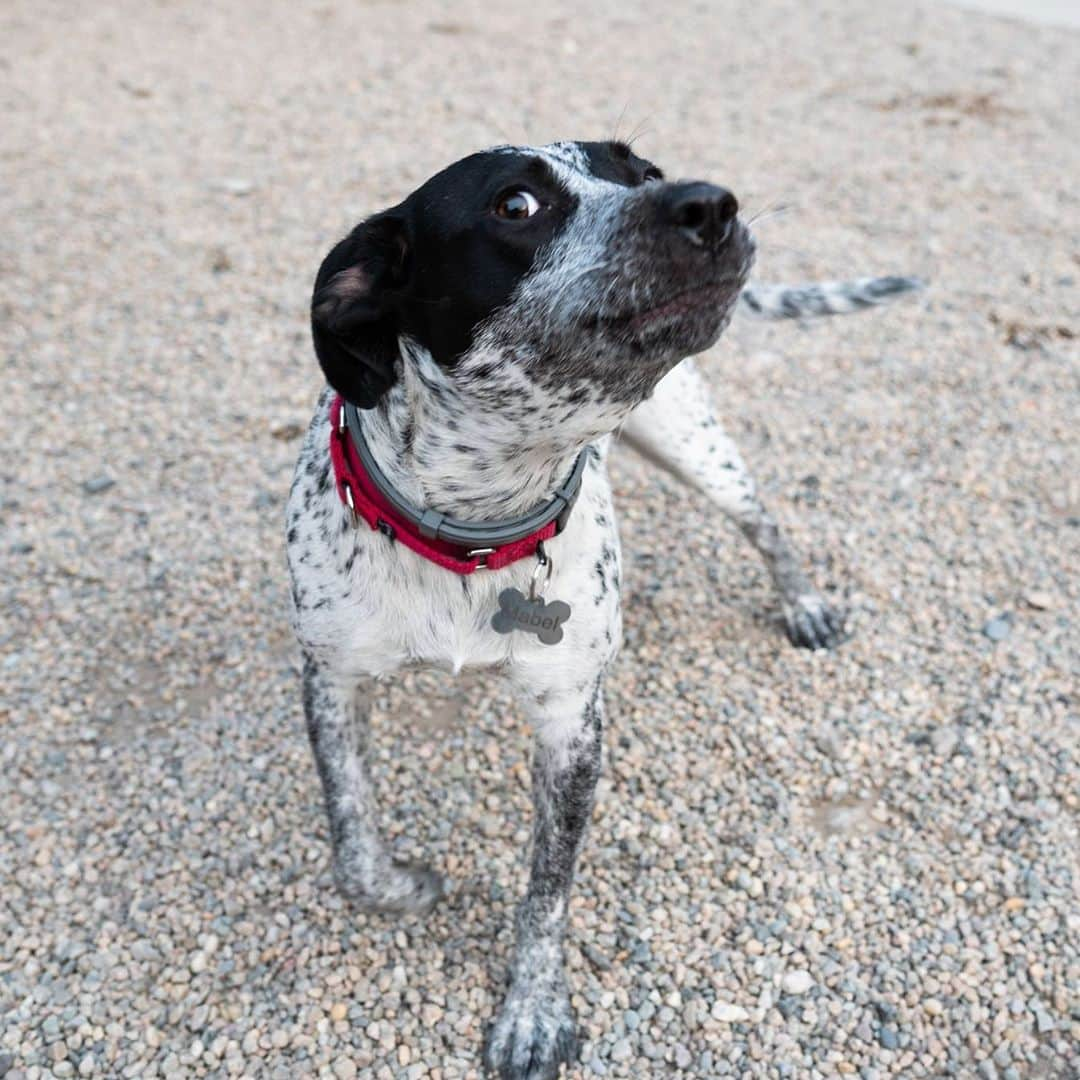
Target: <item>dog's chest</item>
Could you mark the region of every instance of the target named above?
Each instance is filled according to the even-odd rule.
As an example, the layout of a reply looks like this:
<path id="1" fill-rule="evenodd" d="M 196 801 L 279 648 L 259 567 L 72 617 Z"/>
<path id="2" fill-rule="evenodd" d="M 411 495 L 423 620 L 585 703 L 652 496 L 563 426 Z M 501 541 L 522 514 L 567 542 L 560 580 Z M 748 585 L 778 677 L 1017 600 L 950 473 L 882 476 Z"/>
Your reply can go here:
<path id="1" fill-rule="evenodd" d="M 468 667 L 558 666 L 582 651 L 614 651 L 618 637 L 619 553 L 608 480 L 599 454 L 587 466 L 578 503 L 563 533 L 547 544 L 555 566 L 550 583 L 540 585 L 548 605 L 559 600 L 572 608 L 557 644 L 547 644 L 525 624 L 500 633 L 492 623 L 503 607 L 499 595 L 511 587 L 528 596 L 536 561 L 524 559 L 503 570 L 461 576 L 425 560 L 398 543 L 353 522 L 334 491 L 322 481 L 321 468 L 308 469 L 302 454 L 289 504 L 289 562 L 292 579 L 293 624 L 304 650 L 339 671 L 358 677 L 386 674 L 413 666 L 430 666 L 457 672 Z"/>

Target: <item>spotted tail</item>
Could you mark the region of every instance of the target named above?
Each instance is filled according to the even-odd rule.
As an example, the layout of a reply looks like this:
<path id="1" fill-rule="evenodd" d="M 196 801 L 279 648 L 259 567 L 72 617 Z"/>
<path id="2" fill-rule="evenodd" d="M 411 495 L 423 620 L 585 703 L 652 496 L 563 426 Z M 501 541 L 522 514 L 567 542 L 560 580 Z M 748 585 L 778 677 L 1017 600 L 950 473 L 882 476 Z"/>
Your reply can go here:
<path id="1" fill-rule="evenodd" d="M 846 282 L 825 282 L 794 286 L 752 283 L 745 288 L 740 297 L 741 308 L 755 317 L 771 320 L 808 318 L 829 315 L 853 313 L 888 302 L 901 295 L 924 288 L 923 280 L 912 277 L 891 276 L 862 278 Z"/>

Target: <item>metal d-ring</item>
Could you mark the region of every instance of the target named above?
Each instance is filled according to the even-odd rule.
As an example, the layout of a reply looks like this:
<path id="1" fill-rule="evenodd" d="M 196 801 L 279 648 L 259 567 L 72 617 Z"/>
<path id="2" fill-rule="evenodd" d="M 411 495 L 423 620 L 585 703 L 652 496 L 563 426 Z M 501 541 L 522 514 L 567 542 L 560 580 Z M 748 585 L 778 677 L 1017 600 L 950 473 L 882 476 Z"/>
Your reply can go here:
<path id="1" fill-rule="evenodd" d="M 547 553 L 542 541 L 538 541 L 536 549 L 537 564 L 533 572 L 529 589 L 529 601 L 536 602 L 542 599 L 542 592 L 538 597 L 537 590 L 537 584 L 542 572 L 546 569 L 546 575 L 544 579 L 544 589 L 550 582 L 553 571 L 553 561 Z"/>
<path id="2" fill-rule="evenodd" d="M 352 486 L 348 481 L 344 481 L 342 486 L 344 491 L 345 499 L 349 512 L 349 517 L 354 528 L 358 526 L 359 518 L 352 491 Z"/>

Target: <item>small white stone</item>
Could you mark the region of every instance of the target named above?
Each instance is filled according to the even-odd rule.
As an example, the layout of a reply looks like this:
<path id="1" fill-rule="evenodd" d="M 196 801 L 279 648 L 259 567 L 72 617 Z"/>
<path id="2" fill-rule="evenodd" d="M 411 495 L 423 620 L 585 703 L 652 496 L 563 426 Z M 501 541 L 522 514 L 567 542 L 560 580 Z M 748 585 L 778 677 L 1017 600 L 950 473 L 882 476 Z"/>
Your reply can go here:
<path id="1" fill-rule="evenodd" d="M 740 1006 L 720 1001 L 716 1001 L 712 1006 L 711 1015 L 715 1020 L 725 1023 L 734 1023 L 743 1022 L 749 1019 L 749 1013 Z"/>
<path id="2" fill-rule="evenodd" d="M 219 191 L 236 196 L 245 196 L 251 193 L 255 186 L 252 181 L 241 177 L 226 177 L 212 182 L 211 187 Z"/>
<path id="3" fill-rule="evenodd" d="M 357 1075 L 356 1066 L 350 1058 L 344 1057 L 339 1057 L 333 1064 L 333 1073 L 338 1080 L 354 1080 Z"/>
<path id="4" fill-rule="evenodd" d="M 814 985 L 814 981 L 809 972 L 802 970 L 787 972 L 782 979 L 782 990 L 789 995 L 803 995 Z"/>

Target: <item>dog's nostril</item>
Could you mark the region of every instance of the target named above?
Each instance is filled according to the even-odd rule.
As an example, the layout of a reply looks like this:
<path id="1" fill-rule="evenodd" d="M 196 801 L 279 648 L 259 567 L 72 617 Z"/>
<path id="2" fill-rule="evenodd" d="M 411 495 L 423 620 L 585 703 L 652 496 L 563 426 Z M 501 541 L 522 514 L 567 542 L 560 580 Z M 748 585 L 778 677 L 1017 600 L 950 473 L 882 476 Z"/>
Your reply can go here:
<path id="1" fill-rule="evenodd" d="M 728 190 L 711 184 L 700 182 L 689 182 L 670 186 L 661 204 L 667 223 L 678 228 L 689 241 L 698 246 L 718 247 L 726 241 L 731 231 L 731 223 L 737 215 L 739 207 L 736 197 Z"/>
<path id="2" fill-rule="evenodd" d="M 699 230 L 706 224 L 708 215 L 706 205 L 699 201 L 689 201 L 677 207 L 675 213 L 675 224 L 683 228 L 694 230 Z"/>

